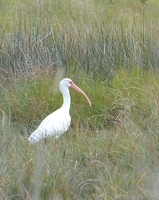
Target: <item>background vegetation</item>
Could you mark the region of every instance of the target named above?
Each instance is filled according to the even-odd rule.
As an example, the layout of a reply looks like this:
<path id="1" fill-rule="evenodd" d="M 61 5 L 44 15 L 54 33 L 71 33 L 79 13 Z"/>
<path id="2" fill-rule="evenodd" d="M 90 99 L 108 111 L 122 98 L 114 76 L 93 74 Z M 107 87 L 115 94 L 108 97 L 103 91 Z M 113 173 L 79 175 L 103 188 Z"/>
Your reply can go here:
<path id="1" fill-rule="evenodd" d="M 158 135 L 159 125 L 159 81 L 158 64 L 159 60 L 158 45 L 159 30 L 158 26 L 159 12 L 159 5 L 157 0 L 147 1 L 143 0 L 101 1 L 94 0 L 79 1 L 67 0 L 63 1 L 51 0 L 44 1 L 0 0 L 0 33 L 1 37 L 0 42 L 0 127 L 0 198 L 5 199 L 93 199 L 127 199 L 131 200 L 144 199 L 150 200 L 159 199 L 159 165 L 158 161 L 159 145 L 159 139 Z M 69 131 L 58 140 L 50 139 L 45 143 L 41 142 L 36 145 L 30 145 L 27 140 L 32 131 L 37 127 L 43 118 L 61 106 L 62 102 L 61 94 L 58 90 L 58 82 L 65 77 L 70 77 L 81 88 L 85 91 L 92 101 L 91 109 L 84 99 L 75 92 L 71 91 L 72 104 L 71 109 L 72 123 Z"/>

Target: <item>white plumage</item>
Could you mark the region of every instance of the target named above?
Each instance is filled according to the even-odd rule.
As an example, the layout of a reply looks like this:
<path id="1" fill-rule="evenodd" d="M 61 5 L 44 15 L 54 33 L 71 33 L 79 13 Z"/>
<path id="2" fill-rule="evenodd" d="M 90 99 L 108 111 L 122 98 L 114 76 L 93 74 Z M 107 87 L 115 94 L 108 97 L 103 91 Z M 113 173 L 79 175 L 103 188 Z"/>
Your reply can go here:
<path id="1" fill-rule="evenodd" d="M 57 138 L 61 135 L 65 133 L 68 129 L 70 125 L 71 121 L 71 118 L 69 113 L 71 101 L 70 97 L 69 88 L 70 87 L 81 93 L 87 100 L 91 107 L 91 102 L 87 96 L 80 88 L 75 85 L 71 79 L 67 78 L 64 78 L 60 83 L 60 90 L 63 96 L 63 103 L 62 107 L 57 110 L 49 115 L 44 119 L 36 130 L 32 133 L 28 139 L 30 142 L 31 143 L 35 143 L 39 141 L 44 138 L 51 136 L 55 136 Z"/>

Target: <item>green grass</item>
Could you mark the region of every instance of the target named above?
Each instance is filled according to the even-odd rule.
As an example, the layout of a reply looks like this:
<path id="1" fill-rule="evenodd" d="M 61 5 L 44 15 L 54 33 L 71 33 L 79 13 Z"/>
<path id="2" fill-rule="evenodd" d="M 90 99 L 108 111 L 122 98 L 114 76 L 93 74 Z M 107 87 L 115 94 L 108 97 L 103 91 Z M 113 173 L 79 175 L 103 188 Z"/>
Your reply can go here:
<path id="1" fill-rule="evenodd" d="M 35 200 L 46 199 L 103 199 L 138 200 L 142 199 L 153 200 L 159 198 L 159 179 L 158 166 L 159 140 L 158 136 L 159 124 L 159 107 L 158 38 L 158 14 L 159 5 L 157 0 L 148 1 L 142 0 L 99 1 L 95 0 L 79 1 L 29 1 L 2 1 L 0 3 L 0 21 L 1 25 L 0 30 L 1 39 L 0 44 L 0 139 L 0 199 L 31 199 Z M 47 115 L 60 107 L 62 103 L 62 97 L 58 88 L 59 81 L 65 77 L 70 77 L 88 96 L 92 102 L 91 109 L 83 97 L 70 89 L 72 103 L 70 113 L 72 117 L 72 121 L 69 131 L 58 139 L 50 138 L 44 145 L 44 140 L 36 145 L 30 145 L 27 139 L 31 133 Z"/>
<path id="2" fill-rule="evenodd" d="M 158 1 L 145 2 L 136 0 L 134 1 L 118 1 L 117 3 L 113 1 L 79 1 L 73 2 L 69 0 L 61 2 L 48 0 L 44 2 L 39 1 L 33 2 L 32 1 L 22 2 L 20 0 L 15 3 L 14 1 L 2 2 L 3 11 L 0 18 L 2 25 L 0 30 L 1 36 L 1 50 L 0 59 L 2 69 L 8 68 L 6 72 L 14 70 L 19 71 L 19 69 L 30 70 L 47 66 L 54 69 L 59 63 L 66 68 L 69 73 L 71 67 L 79 67 L 89 73 L 93 73 L 95 77 L 99 72 L 105 78 L 111 70 L 117 69 L 121 66 L 129 68 L 133 66 L 138 66 L 142 68 L 153 67 L 158 68 L 158 52 L 156 42 L 158 39 Z"/>
<path id="3" fill-rule="evenodd" d="M 146 72 L 134 67 L 131 71 L 123 69 L 113 75 L 110 81 L 94 80 L 87 76 L 83 75 L 78 84 L 88 95 L 92 101 L 92 107 L 91 109 L 85 100 L 75 92 L 71 91 L 72 100 L 71 113 L 73 120 L 69 131 L 57 140 L 52 139 L 46 140 L 46 145 L 42 142 L 36 145 L 29 145 L 27 138 L 31 132 L 40 122 L 45 116 L 56 109 L 58 104 L 61 105 L 61 94 L 53 89 L 53 85 L 54 79 L 51 79 L 52 75 L 38 75 L 37 77 L 32 73 L 32 78 L 28 79 L 24 77 L 15 79 L 14 85 L 5 82 L 5 90 L 1 87 L 1 128 L 2 132 L 1 137 L 1 192 L 4 199 L 68 199 L 140 199 L 144 198 L 149 199 L 153 199 L 158 197 L 158 157 L 159 149 L 158 130 L 159 126 L 158 109 L 158 82 L 159 74 L 152 70 Z"/>

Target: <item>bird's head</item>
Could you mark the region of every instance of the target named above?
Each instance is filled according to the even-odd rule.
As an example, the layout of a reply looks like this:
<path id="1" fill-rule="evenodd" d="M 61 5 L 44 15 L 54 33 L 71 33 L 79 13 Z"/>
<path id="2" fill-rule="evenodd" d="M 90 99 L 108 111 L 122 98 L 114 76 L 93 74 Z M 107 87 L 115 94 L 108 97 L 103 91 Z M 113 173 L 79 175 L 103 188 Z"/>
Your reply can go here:
<path id="1" fill-rule="evenodd" d="M 64 89 L 70 87 L 74 89 L 83 95 L 87 100 L 91 108 L 91 102 L 85 93 L 76 85 L 75 84 L 71 79 L 67 78 L 66 78 L 60 81 L 60 88 L 61 92 L 62 90 L 66 90 Z"/>
<path id="2" fill-rule="evenodd" d="M 60 88 L 63 87 L 70 87 L 72 85 L 73 81 L 71 79 L 67 78 L 66 78 L 60 81 Z"/>

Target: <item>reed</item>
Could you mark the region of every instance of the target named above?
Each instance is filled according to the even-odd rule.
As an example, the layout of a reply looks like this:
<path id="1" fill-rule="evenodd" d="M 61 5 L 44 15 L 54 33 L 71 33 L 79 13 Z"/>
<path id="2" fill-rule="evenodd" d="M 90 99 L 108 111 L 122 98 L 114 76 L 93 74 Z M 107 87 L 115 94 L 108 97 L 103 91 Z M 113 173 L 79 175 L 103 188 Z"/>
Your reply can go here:
<path id="1" fill-rule="evenodd" d="M 158 85 L 159 76 L 158 71 L 158 32 L 157 28 L 158 18 L 158 0 L 148 1 L 140 0 L 130 1 L 124 0 L 120 1 L 69 1 L 21 1 L 8 1 L 1 0 L 0 5 L 2 9 L 0 13 L 0 21 L 2 25 L 0 29 L 1 40 L 0 61 L 1 65 L 0 70 L 0 159 L 0 199 L 38 199 L 109 199 L 158 199 L 159 195 L 158 188 L 159 184 L 158 163 L 159 144 L 158 135 L 159 124 Z M 83 97 L 70 90 L 72 102 L 70 113 L 72 117 L 72 123 L 69 131 L 57 140 L 50 138 L 45 145 L 43 140 L 36 145 L 30 145 L 26 139 L 46 116 L 61 106 L 62 98 L 58 88 L 59 81 L 65 77 L 69 77 L 88 95 L 92 102 L 91 109 Z"/>

